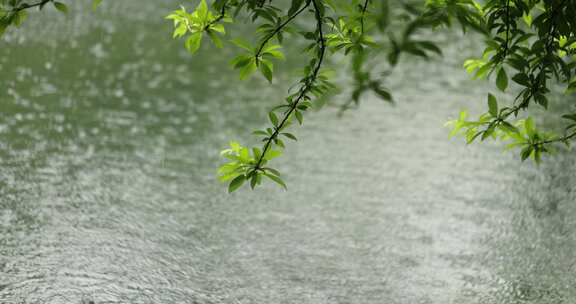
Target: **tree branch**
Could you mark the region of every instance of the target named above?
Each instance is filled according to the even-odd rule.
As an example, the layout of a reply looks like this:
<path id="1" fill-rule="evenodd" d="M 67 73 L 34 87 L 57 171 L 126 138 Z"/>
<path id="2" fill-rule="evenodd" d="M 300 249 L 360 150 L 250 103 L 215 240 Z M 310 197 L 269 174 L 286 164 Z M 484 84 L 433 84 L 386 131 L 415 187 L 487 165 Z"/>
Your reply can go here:
<path id="1" fill-rule="evenodd" d="M 281 24 L 269 35 L 263 40 L 258 49 L 255 55 L 255 57 L 259 57 L 263 49 L 269 40 L 271 39 L 279 32 L 296 17 L 301 13 L 310 5 L 311 1 L 312 0 L 307 0 L 306 4 L 299 10 L 296 12 L 285 21 Z"/>
<path id="2" fill-rule="evenodd" d="M 224 18 L 226 13 L 226 4 L 225 2 L 222 6 L 220 13 L 216 18 L 208 23 L 204 28 L 204 30 L 208 29 L 210 26 L 218 22 Z"/>
<path id="3" fill-rule="evenodd" d="M 360 20 L 361 26 L 361 34 L 364 35 L 364 20 L 367 9 L 368 3 L 371 1 L 369 0 L 365 0 L 365 1 L 362 8 Z"/>
<path id="4" fill-rule="evenodd" d="M 252 172 L 254 172 L 262 169 L 261 166 L 265 156 L 273 141 L 277 139 L 280 132 L 287 122 L 291 115 L 296 109 L 298 105 L 306 96 L 306 95 L 316 80 L 324 59 L 326 50 L 326 46 L 324 38 L 322 17 L 316 1 L 319 0 L 312 0 L 307 2 L 306 7 L 311 3 L 313 4 L 317 24 L 316 28 L 319 35 L 318 41 L 319 45 L 318 54 L 317 53 L 318 58 L 313 72 L 305 78 L 305 83 L 301 88 L 296 99 L 292 103 L 288 111 L 285 112 L 283 118 L 279 124 L 275 126 L 275 130 L 271 136 L 267 139 L 262 152 L 256 163 Z M 297 12 L 294 16 L 298 14 Z"/>
<path id="5" fill-rule="evenodd" d="M 24 3 L 18 7 L 13 10 L 13 12 L 18 12 L 27 9 L 35 7 L 41 7 L 48 3 L 48 2 L 52 2 L 54 0 L 43 0 L 41 1 L 36 3 L 30 4 Z"/>

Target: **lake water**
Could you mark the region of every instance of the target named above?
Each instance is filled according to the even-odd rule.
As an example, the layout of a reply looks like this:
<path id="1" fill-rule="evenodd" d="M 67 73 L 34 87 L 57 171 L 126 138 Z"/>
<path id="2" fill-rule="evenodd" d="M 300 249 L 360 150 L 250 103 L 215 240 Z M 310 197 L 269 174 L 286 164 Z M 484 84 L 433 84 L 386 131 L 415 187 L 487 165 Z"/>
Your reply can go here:
<path id="1" fill-rule="evenodd" d="M 290 184 L 287 193 L 270 184 L 256 191 L 244 189 L 229 196 L 214 177 L 220 161 L 218 153 L 230 139 L 251 142 L 250 130 L 264 125 L 266 109 L 279 102 L 294 78 L 289 70 L 300 63 L 294 59 L 283 66 L 276 84 L 270 87 L 259 77 L 240 83 L 227 64 L 236 49 L 216 50 L 206 46 L 194 58 L 185 53 L 182 42 L 170 39 L 170 24 L 162 19 L 178 1 L 141 1 L 107 1 L 97 13 L 76 5 L 68 18 L 52 13 L 33 14 L 23 28 L 4 37 L 0 45 L 0 303 L 86 303 L 281 303 L 492 304 L 576 304 L 576 160 L 574 152 L 558 154 L 537 167 L 490 143 L 465 146 L 462 139 L 448 139 L 443 123 L 464 106 L 477 114 L 484 106 L 485 92 L 495 87 L 469 79 L 460 64 L 479 49 L 469 42 L 447 42 L 444 58 L 431 63 L 416 60 L 400 66 L 388 80 L 398 104 L 391 106 L 367 95 L 359 110 L 348 111 L 341 119 L 332 108 L 308 115 L 304 127 L 294 129 L 301 140 L 288 146 L 285 157 L 276 162 Z"/>

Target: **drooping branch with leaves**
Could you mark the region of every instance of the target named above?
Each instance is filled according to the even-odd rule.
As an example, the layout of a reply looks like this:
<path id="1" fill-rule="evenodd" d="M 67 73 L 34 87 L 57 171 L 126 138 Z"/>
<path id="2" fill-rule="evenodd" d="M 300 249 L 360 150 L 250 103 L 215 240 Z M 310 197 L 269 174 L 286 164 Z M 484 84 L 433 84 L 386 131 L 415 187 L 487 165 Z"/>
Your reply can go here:
<path id="1" fill-rule="evenodd" d="M 286 188 L 279 171 L 270 166 L 271 161 L 283 153 L 286 139 L 296 140 L 296 136 L 288 130 L 295 121 L 302 125 L 306 111 L 339 92 L 337 85 L 330 80 L 327 66 L 333 57 L 350 59 L 352 82 L 341 107 L 342 111 L 358 105 L 365 93 L 371 93 L 388 102 L 393 102 L 393 95 L 384 85 L 384 76 L 393 77 L 394 67 L 409 55 L 429 59 L 443 54 L 436 41 L 420 39 L 440 29 L 456 27 L 467 33 L 474 31 L 481 34 L 486 46 L 480 58 L 467 60 L 463 67 L 477 79 L 490 79 L 493 74 L 497 89 L 516 97 L 509 101 L 499 100 L 492 92 L 487 93 L 487 112 L 472 121 L 467 111 L 461 111 L 459 118 L 446 123 L 452 128 L 451 135 L 462 134 L 468 143 L 478 140 L 498 139 L 508 143 L 507 148 L 518 150 L 522 161 L 530 157 L 539 164 L 544 154 L 554 152 L 561 142 L 568 147 L 576 137 L 576 110 L 567 108 L 561 117 L 566 123 L 563 131 L 557 134 L 538 129 L 528 110 L 533 107 L 548 108 L 553 85 L 563 87 L 567 96 L 576 92 L 576 0 L 489 0 L 482 3 L 471 0 L 304 0 L 281 1 L 261 0 L 215 0 L 211 3 L 201 0 L 190 13 L 184 5 L 167 16 L 174 24 L 173 38 L 183 39 L 185 47 L 191 54 L 199 51 L 203 41 L 209 39 L 218 49 L 229 43 L 241 49 L 241 53 L 231 60 L 232 67 L 238 70 L 242 80 L 258 72 L 269 82 L 273 82 L 275 61 L 286 59 L 281 46 L 289 40 L 304 44 L 303 51 L 309 57 L 303 65 L 303 75 L 292 85 L 287 97 L 268 112 L 270 126 L 253 132 L 261 141 L 263 145 L 249 148 L 234 141 L 220 154 L 228 160 L 218 169 L 219 180 L 229 182 L 230 193 L 247 183 L 253 188 L 268 179 Z M 20 26 L 26 17 L 26 10 L 43 7 L 50 3 L 57 9 L 65 13 L 69 10 L 64 3 L 52 0 L 33 2 L 22 0 L 0 0 L 0 33 L 12 26 Z M 227 37 L 226 28 L 241 19 L 247 19 L 258 26 L 252 38 Z M 100 4 L 100 0 L 92 0 L 94 8 Z"/>
<path id="2" fill-rule="evenodd" d="M 39 0 L 35 1 L 17 0 L 0 0 L 0 36 L 2 36 L 7 29 L 12 26 L 18 27 L 27 19 L 29 10 L 37 8 L 39 10 L 43 10 L 46 6 L 51 4 L 55 9 L 65 14 L 67 14 L 69 10 L 68 5 L 60 1 L 52 0 Z M 101 4 L 102 0 L 91 0 L 92 8 L 95 9 Z"/>

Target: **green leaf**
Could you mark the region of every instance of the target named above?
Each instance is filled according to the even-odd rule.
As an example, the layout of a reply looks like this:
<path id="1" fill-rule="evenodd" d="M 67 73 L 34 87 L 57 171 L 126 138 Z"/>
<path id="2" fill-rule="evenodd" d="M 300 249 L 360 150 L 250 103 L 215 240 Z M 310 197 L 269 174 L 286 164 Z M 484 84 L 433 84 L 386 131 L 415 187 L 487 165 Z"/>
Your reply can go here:
<path id="1" fill-rule="evenodd" d="M 223 43 L 221 39 L 212 31 L 207 31 L 208 35 L 211 39 L 214 44 L 217 48 L 221 48 L 223 47 Z"/>
<path id="2" fill-rule="evenodd" d="M 253 58 L 253 57 L 246 55 L 239 55 L 235 57 L 230 63 L 234 68 L 241 68 L 245 66 L 250 63 L 250 62 Z"/>
<path id="3" fill-rule="evenodd" d="M 272 160 L 274 158 L 278 157 L 283 154 L 282 153 L 281 151 L 277 150 L 268 149 L 265 154 L 263 158 L 263 159 L 268 160 Z"/>
<path id="4" fill-rule="evenodd" d="M 294 113 L 296 118 L 298 121 L 301 126 L 303 123 L 303 116 L 301 112 L 299 111 L 295 111 Z"/>
<path id="5" fill-rule="evenodd" d="M 280 133 L 284 136 L 295 141 L 297 141 L 297 140 L 296 136 L 292 135 L 294 134 L 288 133 Z"/>
<path id="6" fill-rule="evenodd" d="M 260 130 L 255 130 L 257 131 L 253 131 L 252 134 L 256 135 L 260 135 L 267 136 L 269 135 L 264 131 Z"/>
<path id="7" fill-rule="evenodd" d="M 500 68 L 497 75 L 496 82 L 497 87 L 502 91 L 505 91 L 508 85 L 508 78 L 504 68 Z"/>
<path id="8" fill-rule="evenodd" d="M 565 91 L 565 94 L 570 94 L 576 92 L 576 80 L 572 80 L 572 81 L 568 86 Z"/>
<path id="9" fill-rule="evenodd" d="M 254 189 L 258 182 L 258 180 L 260 175 L 256 170 L 252 175 L 250 179 L 250 185 L 251 189 Z"/>
<path id="10" fill-rule="evenodd" d="M 231 193 L 238 189 L 238 188 L 242 186 L 246 179 L 245 175 L 239 175 L 239 176 L 233 179 L 230 183 L 228 188 L 228 192 Z"/>
<path id="11" fill-rule="evenodd" d="M 53 2 L 54 7 L 59 11 L 65 14 L 68 14 L 68 7 L 64 4 L 60 2 Z"/>
<path id="12" fill-rule="evenodd" d="M 287 186 L 280 177 L 267 173 L 264 173 L 264 175 L 273 181 L 281 186 L 286 190 L 287 190 Z"/>
<path id="13" fill-rule="evenodd" d="M 236 162 L 230 162 L 224 164 L 218 169 L 218 173 L 221 174 L 225 174 L 233 172 L 240 168 L 240 164 Z"/>
<path id="14" fill-rule="evenodd" d="M 92 10 L 96 10 L 100 4 L 101 4 L 102 0 L 92 0 Z"/>
<path id="15" fill-rule="evenodd" d="M 281 45 L 268 44 L 263 48 L 262 53 L 265 53 L 276 50 L 282 47 L 281 46 Z"/>
<path id="16" fill-rule="evenodd" d="M 501 121 L 500 125 L 499 126 L 501 129 L 508 133 L 514 133 L 518 134 L 519 132 L 518 128 L 506 121 Z"/>
<path id="17" fill-rule="evenodd" d="M 255 160 L 256 158 L 256 160 L 260 158 L 261 154 L 261 150 L 259 148 L 255 147 L 252 148 L 253 152 L 253 156 Z"/>
<path id="18" fill-rule="evenodd" d="M 304 2 L 304 0 L 292 0 L 290 9 L 288 11 L 288 15 L 290 16 L 297 12 L 297 10 L 301 7 Z"/>
<path id="19" fill-rule="evenodd" d="M 484 131 L 480 131 L 475 133 L 469 133 L 467 136 L 467 144 L 471 144 L 477 137 L 484 133 Z M 469 135 L 471 136 L 468 136 Z"/>
<path id="20" fill-rule="evenodd" d="M 273 125 L 276 126 L 278 125 L 278 119 L 274 112 L 269 112 L 269 118 Z"/>
<path id="21" fill-rule="evenodd" d="M 415 42 L 422 48 L 431 51 L 438 54 L 438 55 L 442 55 L 442 52 L 440 48 L 434 43 L 430 41 L 417 41 L 419 42 Z"/>
<path id="22" fill-rule="evenodd" d="M 488 96 L 488 102 L 489 112 L 493 117 L 497 117 L 498 115 L 498 106 L 496 97 L 489 93 Z"/>
<path id="23" fill-rule="evenodd" d="M 275 50 L 271 50 L 266 52 L 262 54 L 265 55 L 269 55 L 273 57 L 281 60 L 285 60 L 285 56 L 284 55 L 281 51 Z"/>
<path id="24" fill-rule="evenodd" d="M 176 27 L 173 34 L 173 38 L 179 38 L 185 35 L 187 31 L 187 27 L 186 27 L 185 23 L 179 23 Z"/>
<path id="25" fill-rule="evenodd" d="M 512 80 L 521 85 L 528 87 L 530 86 L 530 78 L 524 73 L 519 73 L 512 77 Z"/>
<path id="26" fill-rule="evenodd" d="M 283 148 L 285 148 L 284 142 L 281 139 L 277 138 L 275 140 L 274 138 L 274 143 L 279 146 Z"/>
<path id="27" fill-rule="evenodd" d="M 279 177 L 281 176 L 281 173 L 277 170 L 272 168 L 266 167 L 264 168 L 262 168 L 266 171 L 268 171 L 273 174 Z"/>
<path id="28" fill-rule="evenodd" d="M 393 101 L 392 94 L 391 96 L 390 92 L 385 89 L 381 88 L 378 84 L 371 86 L 372 90 L 382 99 L 386 101 L 391 102 Z"/>
<path id="29" fill-rule="evenodd" d="M 547 109 L 548 105 L 548 100 L 546 96 L 542 94 L 538 93 L 537 92 L 534 96 L 535 101 L 546 109 Z"/>
<path id="30" fill-rule="evenodd" d="M 249 62 L 244 66 L 240 69 L 240 79 L 242 80 L 246 78 L 250 75 L 255 71 L 257 70 L 256 62 L 255 62 L 254 58 L 250 58 Z"/>
<path id="31" fill-rule="evenodd" d="M 527 134 L 527 135 L 531 137 L 535 135 L 535 128 L 533 120 L 530 116 L 529 118 L 526 119 L 524 123 L 525 130 Z"/>
<path id="32" fill-rule="evenodd" d="M 205 0 L 201 0 L 201 1 L 198 6 L 197 6 L 195 11 L 202 20 L 206 20 L 206 19 L 208 15 L 208 8 L 207 4 Z"/>
<path id="33" fill-rule="evenodd" d="M 265 77 L 270 83 L 272 82 L 273 74 L 273 65 L 271 62 L 262 60 L 259 66 L 260 70 Z"/>
<path id="34" fill-rule="evenodd" d="M 238 172 L 230 172 L 228 173 L 224 173 L 218 177 L 218 178 L 220 182 L 224 182 L 228 180 L 232 179 L 240 175 L 240 173 Z"/>
<path id="35" fill-rule="evenodd" d="M 17 27 L 18 27 L 27 19 L 28 15 L 27 11 L 25 10 L 21 10 L 14 15 L 13 24 Z"/>
<path id="36" fill-rule="evenodd" d="M 219 23 L 215 23 L 215 24 L 210 25 L 209 29 L 212 31 L 219 32 L 217 33 L 225 34 L 225 30 L 224 25 Z"/>
<path id="37" fill-rule="evenodd" d="M 488 62 L 478 69 L 474 77 L 474 78 L 481 79 L 485 78 L 488 73 L 491 69 L 492 65 L 491 62 Z"/>
<path id="38" fill-rule="evenodd" d="M 521 160 L 523 161 L 527 159 L 529 157 L 533 150 L 533 146 L 530 145 L 526 147 L 521 151 Z"/>
<path id="39" fill-rule="evenodd" d="M 568 114 L 562 115 L 562 117 L 569 120 L 576 121 L 576 113 L 572 114 Z"/>
<path id="40" fill-rule="evenodd" d="M 237 46 L 246 50 L 247 50 L 252 53 L 254 52 L 254 50 L 251 45 L 247 42 L 243 40 L 239 39 L 235 39 L 230 41 Z"/>
<path id="41" fill-rule="evenodd" d="M 187 39 L 185 44 L 186 48 L 189 52 L 193 54 L 194 53 L 200 48 L 202 37 L 202 32 L 195 32 L 190 35 Z"/>

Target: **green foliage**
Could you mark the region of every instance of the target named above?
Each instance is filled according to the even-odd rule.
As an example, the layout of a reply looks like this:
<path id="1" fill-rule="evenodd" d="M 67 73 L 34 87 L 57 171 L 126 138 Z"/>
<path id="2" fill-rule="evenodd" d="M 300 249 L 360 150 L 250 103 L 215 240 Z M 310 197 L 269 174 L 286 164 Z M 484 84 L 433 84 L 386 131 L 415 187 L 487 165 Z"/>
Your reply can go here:
<path id="1" fill-rule="evenodd" d="M 214 15 L 208 6 L 205 0 L 202 0 L 200 3 L 192 13 L 188 13 L 184 7 L 182 7 L 166 17 L 166 19 L 173 20 L 174 28 L 173 37 L 176 38 L 186 37 L 185 42 L 185 46 L 188 51 L 193 54 L 200 48 L 204 34 L 208 35 L 214 44 L 215 45 L 220 48 L 223 46 L 221 39 L 217 34 L 225 34 L 225 28 L 221 23 L 217 23 L 221 20 L 231 22 L 230 18 L 226 17 L 225 12 L 222 12 L 218 15 Z"/>
<path id="2" fill-rule="evenodd" d="M 298 140 L 289 129 L 295 120 L 301 125 L 308 109 L 321 107 L 328 97 L 340 91 L 330 79 L 330 73 L 324 66 L 331 56 L 346 56 L 350 62 L 352 85 L 348 101 L 341 106 L 342 111 L 358 105 L 365 94 L 372 94 L 388 102 L 394 102 L 393 94 L 385 85 L 385 77 L 393 74 L 394 68 L 406 57 L 429 60 L 443 54 L 438 44 L 426 37 L 434 30 L 457 26 L 465 32 L 474 31 L 483 35 L 485 46 L 479 57 L 464 61 L 464 68 L 476 79 L 494 79 L 496 87 L 507 94 L 499 100 L 495 95 L 487 93 L 487 111 L 475 119 L 470 119 L 466 111 L 461 112 L 459 118 L 446 123 L 452 127 L 451 135 L 463 135 L 468 143 L 493 139 L 507 142 L 506 148 L 518 151 L 521 161 L 530 158 L 539 163 L 544 155 L 555 152 L 557 143 L 568 145 L 576 136 L 576 113 L 568 113 L 562 116 L 566 124 L 563 131 L 557 134 L 538 129 L 532 117 L 520 117 L 532 106 L 548 109 L 551 84 L 564 86 L 566 95 L 576 93 L 576 0 L 486 0 L 481 3 L 474 0 L 412 0 L 400 1 L 378 0 L 293 0 L 288 3 L 260 0 L 214 0 L 210 4 L 202 0 L 191 13 L 183 6 L 166 17 L 174 24 L 173 38 L 184 38 L 186 49 L 191 53 L 198 52 L 206 35 L 218 49 L 224 46 L 228 40 L 240 51 L 230 62 L 232 66 L 243 80 L 258 71 L 270 83 L 274 78 L 274 62 L 285 59 L 281 49 L 290 40 L 299 39 L 305 43 L 302 52 L 309 57 L 303 64 L 302 74 L 290 88 L 290 95 L 268 112 L 269 126 L 255 132 L 263 146 L 248 148 L 234 142 L 221 154 L 229 160 L 219 168 L 219 180 L 229 183 L 229 192 L 235 191 L 247 183 L 253 188 L 261 184 L 265 178 L 287 188 L 279 172 L 268 165 L 270 161 L 281 154 L 286 146 L 285 139 Z M 31 4 L 23 0 L 0 0 L 0 35 L 10 26 L 19 26 L 27 17 L 26 10 L 36 7 L 41 9 L 51 1 L 56 9 L 65 13 L 69 10 L 65 4 L 51 0 L 44 0 Z M 249 39 L 238 37 L 224 40 L 226 33 L 224 23 L 239 15 L 257 26 L 255 32 Z M 95 9 L 101 0 L 91 0 Z"/>
<path id="3" fill-rule="evenodd" d="M 95 10 L 99 7 L 102 2 L 102 0 L 92 0 L 92 9 Z"/>
<path id="4" fill-rule="evenodd" d="M 230 42 L 243 49 L 245 53 L 237 56 L 231 61 L 231 65 L 236 69 L 240 69 L 240 79 L 244 79 L 254 72 L 259 70 L 266 79 L 270 82 L 272 82 L 273 74 L 273 63 L 270 59 L 278 59 L 285 60 L 283 53 L 278 49 L 282 46 L 269 43 L 269 41 L 265 41 L 261 47 L 253 47 L 248 43 L 240 39 L 235 39 Z"/>
<path id="5" fill-rule="evenodd" d="M 319 69 L 326 56 L 340 53 L 350 58 L 354 86 L 349 101 L 342 106 L 342 111 L 358 104 L 365 93 L 370 92 L 388 102 L 393 102 L 392 94 L 383 84 L 382 75 L 390 75 L 403 56 L 414 56 L 429 59 L 434 55 L 442 55 L 441 49 L 433 41 L 420 39 L 418 33 L 458 23 L 464 32 L 473 30 L 486 36 L 486 45 L 481 58 L 468 60 L 463 64 L 467 71 L 474 74 L 474 78 L 484 79 L 496 72 L 495 85 L 502 92 L 519 90 L 512 106 L 490 94 L 487 98 L 487 112 L 475 120 L 467 120 L 468 114 L 463 111 L 458 119 L 447 123 L 454 127 L 450 135 L 463 134 L 468 143 L 491 138 L 509 142 L 507 149 L 518 148 L 522 160 L 530 158 L 539 163 L 543 154 L 554 152 L 551 145 L 557 142 L 568 143 L 576 134 L 576 126 L 571 122 L 562 136 L 537 130 L 532 118 L 511 120 L 532 104 L 548 107 L 549 79 L 567 83 L 566 93 L 576 91 L 574 54 L 576 46 L 576 7 L 571 0 L 490 0 L 482 5 L 472 0 L 429 0 L 423 5 L 412 2 L 398 3 L 363 1 L 293 0 L 287 12 L 265 1 L 220 1 L 214 2 L 223 11 L 234 10 L 236 15 L 244 10 L 258 26 L 256 33 L 257 41 L 254 45 L 239 38 L 230 41 L 243 51 L 230 62 L 238 70 L 242 80 L 258 70 L 270 83 L 273 78 L 273 60 L 285 58 L 279 50 L 285 39 L 285 33 L 297 33 L 308 43 L 303 50 L 310 55 L 310 61 L 306 66 L 297 91 L 286 98 L 286 103 L 274 107 L 268 114 L 271 127 L 253 132 L 265 143 L 261 149 L 253 148 L 251 157 L 248 148 L 233 148 L 225 151 L 225 157 L 235 156 L 219 170 L 223 181 L 232 180 L 228 189 L 233 192 L 248 179 L 252 188 L 260 184 L 262 175 L 266 176 L 265 164 L 270 160 L 265 156 L 268 151 L 279 151 L 285 148 L 284 138 L 296 140 L 294 134 L 285 132 L 294 117 L 302 125 L 305 113 L 314 103 L 322 104 L 326 96 L 338 90 Z M 313 31 L 305 28 L 294 30 L 294 20 L 307 11 L 311 11 L 317 25 Z M 176 22 L 175 36 L 201 31 L 197 29 L 188 31 Z M 387 59 L 388 67 L 372 63 L 373 58 L 378 59 L 381 55 Z M 195 13 L 208 11 L 203 1 Z M 284 185 L 278 173 L 272 180 Z M 202 22 L 200 28 L 211 22 L 211 17 Z M 376 67 L 385 69 L 376 72 Z M 567 119 L 575 118 L 569 114 Z"/>
<path id="6" fill-rule="evenodd" d="M 453 126 L 452 135 L 462 130 L 469 143 L 479 136 L 483 139 L 490 137 L 513 141 L 506 148 L 518 148 L 522 161 L 530 157 L 538 164 L 543 155 L 553 153 L 555 143 L 563 143 L 569 148 L 569 141 L 576 136 L 573 124 L 568 125 L 561 134 L 541 131 L 536 128 L 532 118 L 512 120 L 534 104 L 547 109 L 549 101 L 548 97 L 552 80 L 566 85 L 565 94 L 571 94 L 576 87 L 573 76 L 576 69 L 576 3 L 567 0 L 547 1 L 517 0 L 490 0 L 480 10 L 487 32 L 486 46 L 481 59 L 470 59 L 463 64 L 469 73 L 475 72 L 475 78 L 487 78 L 493 70 L 497 70 L 496 85 L 503 92 L 509 87 L 508 77 L 505 66 L 514 73 L 511 79 L 515 84 L 514 88 L 517 92 L 512 104 L 503 106 L 499 110 L 496 98 L 490 93 L 488 99 L 488 113 L 481 115 L 476 121 L 466 121 L 462 113 L 459 119 L 449 123 Z M 570 121 L 572 113 L 562 116 Z"/>
<path id="7" fill-rule="evenodd" d="M 65 3 L 53 0 L 38 0 L 35 2 L 31 2 L 24 0 L 0 0 L 0 37 L 4 34 L 7 29 L 12 26 L 19 27 L 21 26 L 28 16 L 28 10 L 36 8 L 39 10 L 43 10 L 45 6 L 51 3 L 54 8 L 64 14 L 69 14 L 69 7 Z M 92 6 L 94 10 L 101 4 L 102 0 L 92 0 Z"/>
<path id="8" fill-rule="evenodd" d="M 287 189 L 286 185 L 281 178 L 279 172 L 275 169 L 266 167 L 267 162 L 281 155 L 281 150 L 275 150 L 270 148 L 263 154 L 259 148 L 255 147 L 251 149 L 242 146 L 236 142 L 230 142 L 230 148 L 222 151 L 221 155 L 229 160 L 229 162 L 221 166 L 218 171 L 219 176 L 219 180 L 223 182 L 230 181 L 228 191 L 233 192 L 243 185 L 245 181 L 249 181 L 252 189 L 256 186 L 261 184 L 264 177 L 278 184 Z M 265 132 L 268 136 L 271 134 Z"/>

